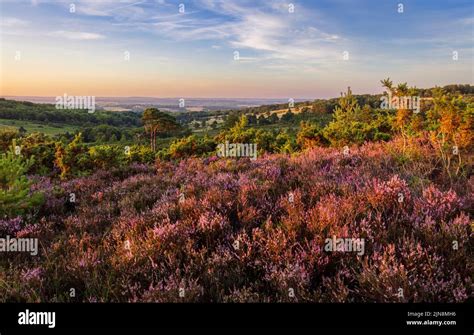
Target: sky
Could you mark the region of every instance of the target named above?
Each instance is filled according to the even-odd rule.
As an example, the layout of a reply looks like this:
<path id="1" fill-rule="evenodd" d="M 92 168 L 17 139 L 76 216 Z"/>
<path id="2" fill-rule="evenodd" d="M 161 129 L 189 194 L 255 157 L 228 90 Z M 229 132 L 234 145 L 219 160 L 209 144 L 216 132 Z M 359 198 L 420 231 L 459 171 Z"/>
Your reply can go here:
<path id="1" fill-rule="evenodd" d="M 349 86 L 355 94 L 382 93 L 380 80 L 389 77 L 396 83 L 407 82 L 410 86 L 431 87 L 455 83 L 474 84 L 474 2 L 470 0 L 310 0 L 306 1 L 254 0 L 141 0 L 0 0 L 0 96 L 51 96 L 70 95 L 217 98 L 323 98 L 336 97 Z"/>

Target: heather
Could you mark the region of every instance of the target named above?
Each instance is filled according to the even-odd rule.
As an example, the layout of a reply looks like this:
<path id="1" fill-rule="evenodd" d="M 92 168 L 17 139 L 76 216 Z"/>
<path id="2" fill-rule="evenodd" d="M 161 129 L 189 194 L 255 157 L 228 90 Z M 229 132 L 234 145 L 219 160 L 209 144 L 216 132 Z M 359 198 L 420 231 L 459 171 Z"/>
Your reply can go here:
<path id="1" fill-rule="evenodd" d="M 0 132 L 0 146 L 7 151 L 0 156 L 0 245 L 3 238 L 37 238 L 40 246 L 38 255 L 20 252 L 2 252 L 0 259 L 0 301 L 35 302 L 465 302 L 473 299 L 473 288 L 474 136 L 474 95 L 466 97 L 437 88 L 416 108 L 377 108 L 372 97 L 354 96 L 349 87 L 331 114 L 315 105 L 299 105 L 300 114 L 294 114 L 291 108 L 280 118 L 267 106 L 258 118 L 244 111 L 239 115 L 230 113 L 214 133 L 193 133 L 174 116 L 151 107 L 142 112 L 143 130 L 135 130 L 136 143 L 102 141 L 91 145 L 90 139 L 112 136 L 108 127 L 52 138 L 43 134 Z M 402 83 L 395 87 L 390 79 L 381 81 L 390 96 L 403 97 L 420 94 L 420 90 Z M 255 156 L 222 154 L 218 149 L 225 142 L 254 148 Z M 301 121 L 297 129 L 292 128 L 295 120 Z"/>
<path id="2" fill-rule="evenodd" d="M 312 146 L 301 152 L 262 154 L 257 160 L 220 158 L 214 156 L 185 158 L 171 161 L 158 159 L 154 165 L 135 163 L 125 166 L 103 166 L 90 174 L 62 180 L 52 176 L 31 176 L 31 193 L 44 195 L 44 203 L 28 215 L 8 217 L 0 221 L 0 235 L 39 238 L 41 251 L 37 257 L 19 253 L 4 254 L 0 260 L 0 301 L 55 302 L 410 302 L 465 302 L 473 297 L 474 250 L 472 227 L 474 179 L 469 173 L 459 174 L 447 172 L 429 138 L 406 138 L 398 136 L 389 142 L 367 143 L 351 146 L 347 149 Z M 328 252 L 324 250 L 325 240 L 334 236 L 365 239 L 364 255 L 343 251 Z"/>

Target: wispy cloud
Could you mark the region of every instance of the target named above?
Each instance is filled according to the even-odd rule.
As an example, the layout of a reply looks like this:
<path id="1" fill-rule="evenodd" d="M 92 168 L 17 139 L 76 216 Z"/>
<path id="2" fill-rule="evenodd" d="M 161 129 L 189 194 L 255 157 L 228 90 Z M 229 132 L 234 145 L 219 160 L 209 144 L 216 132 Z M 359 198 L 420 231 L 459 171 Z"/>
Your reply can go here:
<path id="1" fill-rule="evenodd" d="M 343 39 L 337 34 L 325 31 L 312 25 L 303 29 L 299 28 L 303 22 L 309 18 L 310 10 L 299 5 L 298 10 L 293 13 L 289 12 L 287 3 L 281 2 L 246 3 L 245 1 L 221 1 L 199 0 L 199 7 L 204 11 L 209 11 L 217 15 L 215 16 L 205 17 L 197 15 L 175 15 L 161 18 L 151 24 L 154 28 L 152 32 L 172 39 L 188 41 L 201 40 L 216 40 L 232 49 L 250 50 L 261 54 L 266 63 L 278 60 L 285 60 L 291 62 L 304 62 L 315 63 L 319 60 L 326 58 L 335 59 L 342 51 L 338 45 Z"/>
<path id="2" fill-rule="evenodd" d="M 94 40 L 103 39 L 106 37 L 105 36 L 101 34 L 85 32 L 71 31 L 64 31 L 60 30 L 62 31 L 56 31 L 49 33 L 49 37 L 50 36 L 61 38 L 64 38 L 72 40 Z"/>
<path id="3" fill-rule="evenodd" d="M 279 0 L 269 1 L 231 0 L 196 0 L 186 3 L 184 13 L 179 12 L 179 4 L 161 0 L 121 0 L 120 2 L 108 0 L 78 0 L 74 2 L 78 21 L 83 17 L 92 16 L 103 17 L 110 22 L 98 22 L 99 26 L 112 25 L 117 33 L 129 33 L 134 31 L 147 32 L 172 41 L 191 42 L 208 39 L 213 45 L 219 45 L 221 49 L 240 50 L 242 55 L 253 62 L 263 60 L 267 66 L 274 62 L 277 67 L 281 61 L 294 62 L 291 66 L 300 63 L 315 64 L 324 59 L 335 59 L 342 51 L 339 43 L 348 41 L 337 34 L 316 26 L 314 10 L 301 4 L 295 4 L 294 12 L 290 12 L 288 2 Z M 63 29 L 50 34 L 51 36 L 77 40 L 93 40 L 106 38 L 102 34 L 74 31 Z M 71 2 L 67 0 L 57 0 L 53 3 L 60 4 L 67 12 Z"/>
<path id="4" fill-rule="evenodd" d="M 460 24 L 465 25 L 472 27 L 474 24 L 474 17 L 469 17 L 461 19 L 459 21 Z"/>
<path id="5" fill-rule="evenodd" d="M 28 21 L 20 19 L 13 17 L 2 17 L 0 21 L 0 27 L 10 28 L 17 27 L 24 27 L 28 25 L 29 23 Z"/>

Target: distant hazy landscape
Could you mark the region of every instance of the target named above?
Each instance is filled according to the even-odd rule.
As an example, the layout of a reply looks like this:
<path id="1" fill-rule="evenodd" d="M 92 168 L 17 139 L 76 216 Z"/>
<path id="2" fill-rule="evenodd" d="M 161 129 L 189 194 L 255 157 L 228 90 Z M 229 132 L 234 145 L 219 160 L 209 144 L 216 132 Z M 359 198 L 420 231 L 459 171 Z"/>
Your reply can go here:
<path id="1" fill-rule="evenodd" d="M 142 111 L 147 107 L 153 106 L 164 110 L 175 111 L 211 111 L 220 110 L 241 109 L 249 107 L 257 107 L 263 105 L 281 104 L 288 103 L 288 99 L 240 98 L 241 99 L 230 98 L 226 99 L 220 98 L 188 98 L 184 97 L 174 98 L 128 97 L 95 97 L 96 104 L 99 109 L 124 111 L 128 110 L 133 111 Z M 54 104 L 56 97 L 40 97 L 18 96 L 4 96 L 2 98 L 19 101 L 27 101 L 37 103 Z M 184 98 L 185 104 L 184 108 L 179 108 L 179 100 Z M 295 99 L 295 101 L 307 101 L 312 99 Z"/>

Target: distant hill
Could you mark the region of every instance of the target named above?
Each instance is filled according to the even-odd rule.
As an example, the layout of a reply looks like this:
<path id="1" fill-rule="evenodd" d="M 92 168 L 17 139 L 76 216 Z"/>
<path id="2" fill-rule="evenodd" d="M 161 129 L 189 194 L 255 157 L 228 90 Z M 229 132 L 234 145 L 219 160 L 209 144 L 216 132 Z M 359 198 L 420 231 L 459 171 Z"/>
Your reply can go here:
<path id="1" fill-rule="evenodd" d="M 7 100 L 0 97 L 0 119 L 16 120 L 40 122 L 75 125 L 83 126 L 104 124 L 112 126 L 127 126 L 125 127 L 141 126 L 141 116 L 133 112 L 116 112 L 96 111 L 90 114 L 87 110 L 67 109 L 69 110 L 56 109 L 54 104 L 35 103 L 27 101 L 23 101 Z"/>

